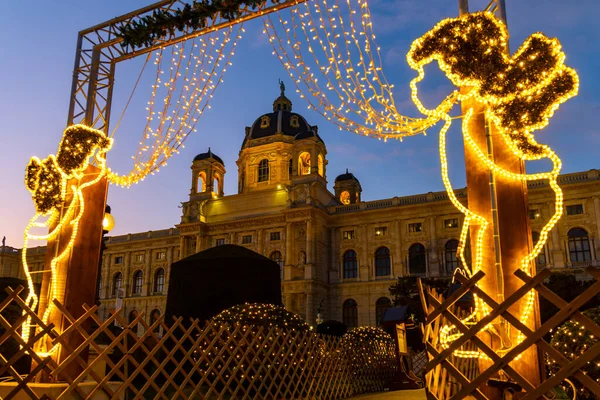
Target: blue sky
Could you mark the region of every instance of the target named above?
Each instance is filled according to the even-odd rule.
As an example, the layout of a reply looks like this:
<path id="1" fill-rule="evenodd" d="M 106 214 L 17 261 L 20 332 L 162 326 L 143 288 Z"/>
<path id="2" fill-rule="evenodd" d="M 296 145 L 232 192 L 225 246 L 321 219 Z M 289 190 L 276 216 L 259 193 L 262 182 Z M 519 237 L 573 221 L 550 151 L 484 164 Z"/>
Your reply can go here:
<path id="1" fill-rule="evenodd" d="M 285 80 L 295 111 L 302 113 L 312 125 L 317 125 L 328 149 L 328 181 L 331 189 L 335 176 L 349 168 L 361 181 L 364 201 L 443 190 L 440 178 L 436 126 L 426 135 L 386 143 L 341 131 L 319 115 L 306 109 L 307 105 L 292 89 L 291 82 L 262 32 L 261 21 L 245 24 L 246 30 L 222 84 L 211 102 L 212 108 L 203 115 L 197 127 L 198 132 L 189 137 L 182 152 L 171 159 L 167 167 L 130 189 L 111 187 L 108 198 L 116 220 L 115 234 L 168 228 L 179 222 L 180 202 L 186 201 L 191 183 L 190 166 L 192 158 L 209 147 L 224 160 L 228 172 L 225 177 L 225 195 L 237 192 L 236 161 L 246 126 L 251 125 L 258 116 L 271 110 L 272 101 L 278 96 L 278 78 Z M 66 122 L 77 35 L 78 31 L 148 4 L 150 0 L 105 0 L 101 2 L 88 0 L 33 1 L 29 2 L 6 2 L 0 15 L 0 164 L 0 236 L 6 236 L 8 245 L 21 247 L 22 233 L 35 208 L 23 183 L 25 166 L 32 155 L 43 157 L 55 152 Z M 547 129 L 537 135 L 538 140 L 553 147 L 564 161 L 563 172 L 581 171 L 600 167 L 597 157 L 600 140 L 597 118 L 600 113 L 600 50 L 599 5 L 592 1 L 569 2 L 560 0 L 534 0 L 506 0 L 512 52 L 532 33 L 539 31 L 560 40 L 567 55 L 567 64 L 575 68 L 581 79 L 580 95 L 562 106 Z M 443 18 L 457 15 L 457 0 L 372 0 L 370 4 L 378 43 L 381 47 L 384 71 L 389 81 L 395 85 L 395 99 L 407 114 L 418 117 L 418 112 L 410 107 L 408 84 L 415 74 L 406 64 L 405 55 L 411 43 Z M 109 156 L 109 166 L 121 173 L 127 173 L 146 118 L 145 108 L 150 92 L 150 80 L 144 77 L 115 137 L 116 143 Z M 141 59 L 120 64 L 117 70 L 112 123 L 118 118 L 141 68 Z M 451 177 L 456 187 L 464 186 L 463 146 L 459 130 L 452 129 L 449 142 Z M 433 65 L 421 87 L 427 99 L 436 99 L 453 90 Z M 487 2 L 471 1 L 471 10 L 482 8 Z M 542 169 L 548 165 L 529 165 L 529 171 Z"/>

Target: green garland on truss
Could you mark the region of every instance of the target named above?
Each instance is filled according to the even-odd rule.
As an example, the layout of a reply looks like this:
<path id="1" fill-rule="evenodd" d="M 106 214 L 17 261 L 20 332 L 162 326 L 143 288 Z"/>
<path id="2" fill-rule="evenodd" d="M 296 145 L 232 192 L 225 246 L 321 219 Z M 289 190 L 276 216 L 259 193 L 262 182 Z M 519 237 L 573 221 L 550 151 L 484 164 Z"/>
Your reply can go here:
<path id="1" fill-rule="evenodd" d="M 118 37 L 122 39 L 121 45 L 125 47 L 130 46 L 134 48 L 149 47 L 158 39 L 176 31 L 197 30 L 205 28 L 208 21 L 220 15 L 223 18 L 229 21 L 237 18 L 242 15 L 241 9 L 246 6 L 253 10 L 264 4 L 267 0 L 206 0 L 198 1 L 194 0 L 191 4 L 186 4 L 183 8 L 172 11 L 156 10 L 149 15 L 143 17 L 119 28 Z M 275 4 L 280 0 L 269 0 Z"/>

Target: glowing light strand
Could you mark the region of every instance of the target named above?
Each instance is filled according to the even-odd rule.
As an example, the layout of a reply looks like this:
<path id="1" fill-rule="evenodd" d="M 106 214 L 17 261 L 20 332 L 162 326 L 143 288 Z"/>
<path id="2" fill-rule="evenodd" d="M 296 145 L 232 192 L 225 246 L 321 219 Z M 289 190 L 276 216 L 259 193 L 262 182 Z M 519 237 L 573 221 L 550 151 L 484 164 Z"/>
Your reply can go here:
<path id="1" fill-rule="evenodd" d="M 448 175 L 445 138 L 451 122 L 445 102 L 433 110 L 426 109 L 419 100 L 417 86 L 424 76 L 423 66 L 437 59 L 440 67 L 455 85 L 467 88 L 466 93 L 450 95 L 445 101 L 452 99 L 464 101 L 472 98 L 485 106 L 485 113 L 493 128 L 499 132 L 507 145 L 516 156 L 524 160 L 550 159 L 553 166 L 551 172 L 536 174 L 519 174 L 508 171 L 495 164 L 474 142 L 468 130 L 469 122 L 474 110 L 470 107 L 465 113 L 462 132 L 465 142 L 474 152 L 479 162 L 497 176 L 520 181 L 547 179 L 555 195 L 555 212 L 540 232 L 540 238 L 531 251 L 521 261 L 518 267 L 531 276 L 533 261 L 544 247 L 549 233 L 562 214 L 563 196 L 557 180 L 561 167 L 561 160 L 548 146 L 538 144 L 531 133 L 546 126 L 557 107 L 576 94 L 578 89 L 578 78 L 575 72 L 564 65 L 565 56 L 560 50 L 560 44 L 554 39 L 548 39 L 540 34 L 531 35 L 512 58 L 508 58 L 503 51 L 507 38 L 506 28 L 489 13 L 477 13 L 461 18 L 444 20 L 422 37 L 414 42 L 407 56 L 408 64 L 419 73 L 410 85 L 413 100 L 422 113 L 435 116 L 446 121 L 440 132 L 440 156 L 442 179 L 451 202 L 466 216 L 460 236 L 458 252 L 467 276 L 471 276 L 481 268 L 484 234 L 490 223 L 462 205 L 455 196 Z M 464 252 L 467 231 L 474 221 L 479 226 L 475 249 L 475 264 L 471 272 L 467 267 Z M 462 70 L 467 65 L 459 61 L 460 56 L 467 60 L 498 65 L 499 71 L 483 80 L 468 75 L 475 69 L 470 65 Z M 453 325 L 446 325 L 440 329 L 440 343 L 444 347 L 461 336 Z M 532 311 L 535 298 L 534 291 L 529 291 L 525 297 L 525 305 L 521 307 L 519 320 L 526 325 Z M 460 322 L 468 324 L 489 311 L 484 302 L 475 297 L 475 311 Z M 472 358 L 487 357 L 479 351 L 456 350 L 453 354 L 459 357 Z M 524 340 L 523 334 L 519 332 L 515 343 L 499 352 L 505 352 Z M 459 48 L 465 44 L 469 47 L 467 51 Z M 484 329 L 495 329 L 489 325 Z"/>
<path id="2" fill-rule="evenodd" d="M 433 117 L 422 119 L 404 117 L 397 112 L 392 94 L 392 86 L 387 83 L 381 67 L 379 48 L 374 42 L 375 37 L 371 30 L 370 12 L 366 1 L 359 1 L 360 15 L 353 9 L 350 1 L 346 2 L 350 26 L 346 28 L 340 5 L 336 2 L 332 7 L 324 0 L 322 8 L 317 1 L 304 3 L 305 12 L 300 11 L 299 6 L 290 9 L 291 25 L 279 15 L 279 22 L 286 39 L 280 36 L 270 16 L 264 16 L 265 31 L 274 47 L 274 53 L 286 69 L 293 80 L 301 97 L 307 99 L 309 107 L 319 112 L 339 127 L 363 135 L 372 136 L 380 139 L 397 138 L 422 133 L 437 122 Z M 299 26 L 308 52 L 313 59 L 318 71 L 327 80 L 324 89 L 319 86 L 318 79 L 307 64 L 301 48 L 302 41 L 298 37 Z M 364 38 L 364 46 L 357 37 L 353 15 L 358 15 L 361 19 L 361 27 L 360 36 Z M 335 107 L 325 92 L 333 92 L 337 98 L 339 105 Z M 352 48 L 354 48 L 359 61 L 353 61 Z M 365 123 L 354 121 L 348 114 L 352 114 Z M 316 42 L 322 51 L 316 51 L 311 42 Z M 374 46 L 377 50 L 377 60 L 371 52 Z M 325 61 L 321 62 L 317 54 L 323 54 Z M 332 15 L 335 9 L 338 14 L 337 18 Z M 317 16 L 318 21 L 314 22 L 313 13 Z M 346 50 L 346 55 L 342 56 L 342 49 Z M 309 99 L 316 98 L 316 103 Z M 376 105 L 383 109 L 376 109 Z"/>
<path id="3" fill-rule="evenodd" d="M 24 301 L 30 309 L 36 309 L 39 300 L 35 292 L 32 278 L 27 259 L 27 250 L 30 240 L 53 240 L 67 227 L 71 227 L 71 234 L 66 245 L 51 261 L 49 287 L 47 295 L 47 306 L 41 319 L 44 324 L 48 324 L 50 315 L 55 307 L 52 299 L 59 298 L 61 289 L 58 285 L 57 264 L 68 257 L 76 240 L 80 221 L 85 209 L 83 190 L 99 182 L 106 174 L 105 154 L 112 146 L 113 140 L 100 131 L 81 125 L 74 125 L 66 129 L 59 146 L 58 156 L 51 155 L 43 161 L 34 156 L 30 162 L 26 175 L 26 184 L 31 192 L 36 204 L 36 212 L 25 229 L 22 255 L 22 263 L 28 286 L 28 295 Z M 99 172 L 91 181 L 81 183 L 92 156 L 95 158 Z M 29 341 L 32 324 L 29 315 L 21 326 L 21 335 L 24 341 Z M 60 195 L 56 196 L 50 208 L 37 200 L 47 197 L 56 187 L 60 187 Z M 45 175 L 33 172 L 35 165 L 44 165 L 54 170 L 55 174 Z M 56 222 L 56 226 L 46 235 L 35 235 L 30 233 L 32 228 L 47 228 Z M 63 216 L 62 204 L 70 188 L 73 196 Z M 56 345 L 47 350 L 36 352 L 41 356 L 51 356 L 60 346 Z M 69 180 L 77 180 L 77 184 L 68 185 Z M 39 221 L 43 216 L 47 217 L 46 221 Z"/>
<path id="4" fill-rule="evenodd" d="M 206 108 L 210 108 L 210 100 L 219 84 L 223 82 L 223 78 L 228 66 L 232 65 L 231 58 L 244 30 L 243 26 L 239 23 L 235 35 L 233 27 L 221 32 L 217 32 L 205 37 L 201 37 L 172 47 L 168 81 L 162 82 L 161 77 L 164 73 L 162 68 L 164 53 L 163 49 L 157 52 L 155 62 L 157 66 L 156 81 L 152 86 L 152 95 L 147 107 L 148 113 L 147 120 L 134 161 L 134 166 L 128 175 L 122 176 L 109 170 L 108 178 L 111 183 L 123 186 L 128 186 L 141 181 L 148 175 L 158 172 L 160 167 L 165 166 L 169 158 L 178 152 L 189 134 L 196 131 L 196 125 Z M 162 87 L 166 90 L 161 111 L 155 111 L 157 92 Z M 186 47 L 193 47 L 187 55 Z"/>

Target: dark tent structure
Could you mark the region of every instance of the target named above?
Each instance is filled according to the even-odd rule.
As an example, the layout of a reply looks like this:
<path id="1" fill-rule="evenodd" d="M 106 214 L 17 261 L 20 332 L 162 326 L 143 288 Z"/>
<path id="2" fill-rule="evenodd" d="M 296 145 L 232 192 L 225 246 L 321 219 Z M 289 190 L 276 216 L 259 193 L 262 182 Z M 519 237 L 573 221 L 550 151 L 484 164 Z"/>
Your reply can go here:
<path id="1" fill-rule="evenodd" d="M 280 268 L 277 263 L 247 248 L 235 245 L 221 245 L 184 258 L 172 264 L 169 280 L 167 300 L 165 314 L 166 320 L 169 324 L 173 317 L 183 317 L 185 322 L 194 319 L 199 319 L 203 322 L 208 320 L 222 311 L 235 305 L 246 303 L 265 303 L 281 305 L 281 291 Z"/>
<path id="2" fill-rule="evenodd" d="M 334 336 L 341 337 L 347 332 L 347 327 L 344 323 L 334 320 L 329 320 L 317 325 L 316 333 Z"/>

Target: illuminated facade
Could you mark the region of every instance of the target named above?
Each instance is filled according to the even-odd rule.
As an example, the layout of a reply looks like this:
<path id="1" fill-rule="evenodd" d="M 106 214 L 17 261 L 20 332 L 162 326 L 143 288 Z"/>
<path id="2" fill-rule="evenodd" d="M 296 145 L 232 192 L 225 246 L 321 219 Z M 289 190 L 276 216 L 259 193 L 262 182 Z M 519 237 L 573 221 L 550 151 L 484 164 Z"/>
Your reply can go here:
<path id="1" fill-rule="evenodd" d="M 109 237 L 103 257 L 100 291 L 101 315 L 105 316 L 114 308 L 117 295 L 122 290 L 124 317 L 130 318 L 143 311 L 149 322 L 164 310 L 171 262 L 211 247 L 227 243 L 242 245 L 281 264 L 284 305 L 314 325 L 319 306 L 324 320 L 335 319 L 351 325 L 374 325 L 389 302 L 388 288 L 400 275 L 447 276 L 458 266 L 456 248 L 464 217 L 452 204 L 444 191 L 372 201 L 362 201 L 362 189 L 354 171 L 345 171 L 334 180 L 333 193 L 327 189 L 327 170 L 326 147 L 315 126 L 311 126 L 301 115 L 292 112 L 292 104 L 282 93 L 273 105 L 273 112 L 260 117 L 247 129 L 237 163 L 238 194 L 223 196 L 223 187 L 226 171 L 223 161 L 210 150 L 195 157 L 192 163 L 189 197 L 183 203 L 181 219 L 175 228 Z M 547 244 L 536 260 L 539 267 L 570 268 L 598 265 L 600 214 L 600 170 L 563 175 L 558 178 L 564 193 L 564 216 L 552 230 Z M 553 212 L 554 198 L 551 187 L 545 181 L 530 181 L 529 186 L 530 217 L 534 240 Z M 29 253 L 33 265 L 43 265 L 43 247 Z M 456 190 L 459 201 L 466 203 L 467 190 Z M 2 267 L 5 276 L 9 268 Z"/>

